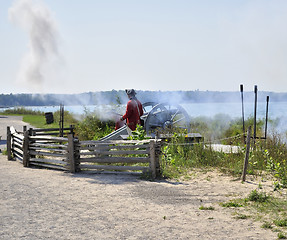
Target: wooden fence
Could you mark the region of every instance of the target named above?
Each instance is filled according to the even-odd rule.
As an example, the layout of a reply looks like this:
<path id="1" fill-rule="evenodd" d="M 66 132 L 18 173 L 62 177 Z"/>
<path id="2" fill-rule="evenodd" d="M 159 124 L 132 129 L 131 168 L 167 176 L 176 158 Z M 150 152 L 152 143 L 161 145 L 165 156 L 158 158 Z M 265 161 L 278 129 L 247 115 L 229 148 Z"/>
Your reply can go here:
<path id="1" fill-rule="evenodd" d="M 106 141 L 102 142 L 98 141 L 80 141 L 71 133 L 66 137 L 59 137 L 44 135 L 43 134 L 34 136 L 33 135 L 33 131 L 29 130 L 18 132 L 12 127 L 7 127 L 7 144 L 8 160 L 16 159 L 22 162 L 24 167 L 35 166 L 39 166 L 48 168 L 65 170 L 73 173 L 81 171 L 93 171 L 97 170 L 112 171 L 141 171 L 145 173 L 150 173 L 153 179 L 160 175 L 159 156 L 160 158 L 161 141 L 152 139 L 139 141 L 135 140 L 124 140 Z M 40 129 L 34 132 L 41 132 Z"/>
<path id="2" fill-rule="evenodd" d="M 18 160 L 23 163 L 23 166 L 28 167 L 31 165 L 44 167 L 56 169 L 67 170 L 68 166 L 67 155 L 68 157 L 68 138 L 62 137 L 56 137 L 45 135 L 40 134 L 38 137 L 36 133 L 40 133 L 43 131 L 36 131 L 33 129 L 26 130 L 26 128 L 23 129 L 23 132 L 18 132 L 12 127 L 7 127 L 7 149 L 8 161 L 13 159 Z"/>

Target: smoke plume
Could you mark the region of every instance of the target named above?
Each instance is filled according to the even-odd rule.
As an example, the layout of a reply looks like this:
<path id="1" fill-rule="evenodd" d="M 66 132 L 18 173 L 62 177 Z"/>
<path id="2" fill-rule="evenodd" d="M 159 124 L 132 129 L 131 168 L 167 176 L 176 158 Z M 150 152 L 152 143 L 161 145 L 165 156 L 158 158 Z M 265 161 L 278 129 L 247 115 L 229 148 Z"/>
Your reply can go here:
<path id="1" fill-rule="evenodd" d="M 18 26 L 20 26 L 28 36 L 29 40 L 28 51 L 22 60 L 22 65 L 19 72 L 18 81 L 31 87 L 35 90 L 40 91 L 42 90 L 46 75 L 53 63 L 53 62 L 59 58 L 58 49 L 58 34 L 55 21 L 54 21 L 48 8 L 41 1 L 33 0 L 17 0 L 9 10 L 9 19 Z"/>

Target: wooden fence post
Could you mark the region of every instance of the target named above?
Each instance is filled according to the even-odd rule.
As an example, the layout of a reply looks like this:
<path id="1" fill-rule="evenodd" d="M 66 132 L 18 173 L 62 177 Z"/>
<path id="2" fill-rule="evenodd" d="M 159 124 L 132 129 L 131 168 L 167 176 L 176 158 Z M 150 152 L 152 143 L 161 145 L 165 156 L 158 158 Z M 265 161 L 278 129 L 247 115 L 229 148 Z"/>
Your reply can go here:
<path id="1" fill-rule="evenodd" d="M 75 150 L 73 134 L 68 134 L 68 160 L 67 158 L 68 166 L 68 171 L 72 173 L 75 173 L 76 171 L 75 154 Z"/>
<path id="2" fill-rule="evenodd" d="M 246 148 L 246 152 L 245 157 L 243 170 L 242 177 L 242 181 L 245 181 L 246 179 L 246 175 L 248 164 L 249 158 L 250 146 L 251 130 L 251 126 L 249 126 L 248 129 L 247 133 Z"/>
<path id="3" fill-rule="evenodd" d="M 80 172 L 81 171 L 80 166 L 80 152 L 78 148 L 77 148 L 79 145 L 79 140 L 78 138 L 74 138 L 74 133 L 71 133 L 72 137 L 73 135 L 74 141 L 74 154 L 75 170 L 76 172 Z"/>
<path id="4" fill-rule="evenodd" d="M 155 140 L 151 139 L 150 142 L 150 167 L 152 178 L 155 179 L 156 177 L 156 161 L 155 146 Z"/>
<path id="5" fill-rule="evenodd" d="M 70 132 L 73 136 L 74 138 L 74 125 L 70 125 Z"/>
<path id="6" fill-rule="evenodd" d="M 156 140 L 155 145 L 155 161 L 156 173 L 156 177 L 159 177 L 161 173 L 160 168 L 160 163 L 161 147 L 161 140 L 159 139 L 160 140 Z"/>
<path id="7" fill-rule="evenodd" d="M 11 138 L 12 140 L 11 135 L 11 131 L 9 126 L 7 126 L 7 155 L 8 161 L 9 161 L 13 160 L 12 153 Z"/>
<path id="8" fill-rule="evenodd" d="M 23 166 L 25 167 L 29 167 L 30 163 L 29 145 L 29 131 L 25 131 L 24 133 L 23 148 Z"/>
<path id="9" fill-rule="evenodd" d="M 28 132 L 29 130 L 29 136 L 36 136 L 36 134 L 34 130 L 33 132 L 33 128 L 29 128 Z M 35 158 L 37 156 L 33 155 L 28 156 L 31 158 Z M 31 144 L 35 142 L 36 141 L 31 141 Z"/>

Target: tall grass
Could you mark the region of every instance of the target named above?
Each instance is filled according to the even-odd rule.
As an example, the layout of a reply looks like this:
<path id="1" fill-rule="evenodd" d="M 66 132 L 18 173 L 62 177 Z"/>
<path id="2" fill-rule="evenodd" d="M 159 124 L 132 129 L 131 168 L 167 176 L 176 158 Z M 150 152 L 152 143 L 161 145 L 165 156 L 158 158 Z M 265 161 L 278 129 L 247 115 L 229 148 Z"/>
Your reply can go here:
<path id="1" fill-rule="evenodd" d="M 225 172 L 238 176 L 242 175 L 243 163 L 245 156 L 245 146 L 243 137 L 242 122 L 238 120 L 222 121 L 223 114 L 213 119 L 209 118 L 201 119 L 197 118 L 191 125 L 193 129 L 197 129 L 201 134 L 204 133 L 204 139 L 207 135 L 207 142 L 238 145 L 240 150 L 236 153 L 227 153 L 215 151 L 209 144 L 202 143 L 186 144 L 184 134 L 175 133 L 170 141 L 165 143 L 162 149 L 162 155 L 161 164 L 163 177 L 179 177 L 188 173 L 193 168 L 217 168 Z M 259 175 L 266 174 L 272 174 L 275 180 L 274 183 L 275 187 L 287 187 L 287 148 L 286 143 L 282 141 L 282 135 L 277 133 L 269 134 L 267 139 L 256 140 L 256 144 L 252 146 L 249 159 L 248 174 Z M 264 136 L 264 120 L 257 120 L 257 136 L 261 137 Z M 246 120 L 245 125 L 253 125 L 253 119 L 251 118 Z"/>
<path id="2" fill-rule="evenodd" d="M 169 177 L 176 178 L 186 174 L 194 168 L 218 168 L 225 172 L 237 175 L 241 173 L 242 169 L 242 165 L 244 157 L 244 151 L 235 154 L 235 153 L 232 154 L 221 152 L 214 151 L 212 147 L 203 143 L 197 143 L 186 145 L 186 141 L 182 139 L 177 135 L 179 134 L 174 134 L 170 143 L 164 143 L 161 160 L 162 172 L 163 177 Z"/>
<path id="3" fill-rule="evenodd" d="M 114 130 L 115 123 L 112 121 L 106 120 L 102 120 L 97 116 L 91 113 L 86 112 L 82 120 L 77 123 L 75 130 L 76 136 L 81 140 L 97 140 L 105 136 L 110 133 Z"/>

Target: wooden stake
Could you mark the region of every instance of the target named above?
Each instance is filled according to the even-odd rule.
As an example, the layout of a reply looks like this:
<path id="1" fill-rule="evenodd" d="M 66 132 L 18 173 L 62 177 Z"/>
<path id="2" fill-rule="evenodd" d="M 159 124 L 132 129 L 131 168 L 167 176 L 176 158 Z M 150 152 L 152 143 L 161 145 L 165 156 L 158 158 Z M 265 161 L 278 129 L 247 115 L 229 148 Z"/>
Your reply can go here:
<path id="1" fill-rule="evenodd" d="M 254 149 L 256 146 L 256 129 L 257 121 L 256 123 L 257 109 L 257 85 L 255 85 L 254 88 L 255 97 L 254 110 L 254 130 L 253 139 Z"/>
<path id="2" fill-rule="evenodd" d="M 245 181 L 246 179 L 246 175 L 248 164 L 249 159 L 250 147 L 251 131 L 251 126 L 248 127 L 247 135 L 246 150 L 245 158 L 244 163 L 243 171 L 242 176 L 242 181 Z"/>

